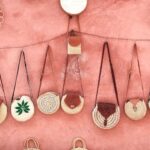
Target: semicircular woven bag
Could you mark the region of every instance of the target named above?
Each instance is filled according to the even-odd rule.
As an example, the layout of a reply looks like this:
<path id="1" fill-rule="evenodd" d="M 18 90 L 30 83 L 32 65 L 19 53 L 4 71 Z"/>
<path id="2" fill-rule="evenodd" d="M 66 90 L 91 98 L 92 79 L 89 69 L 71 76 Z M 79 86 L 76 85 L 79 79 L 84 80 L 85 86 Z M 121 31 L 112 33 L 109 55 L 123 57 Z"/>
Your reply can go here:
<path id="1" fill-rule="evenodd" d="M 86 148 L 86 144 L 84 139 L 80 138 L 75 138 L 73 141 L 73 148 L 70 150 L 89 150 Z M 81 147 L 77 146 L 77 143 L 80 142 L 82 146 Z"/>
<path id="2" fill-rule="evenodd" d="M 25 141 L 24 146 L 24 150 L 40 150 L 40 146 L 38 141 L 34 138 L 29 138 Z M 32 146 L 31 147 L 31 145 L 32 145 Z"/>
<path id="3" fill-rule="evenodd" d="M 132 120 L 140 120 L 144 118 L 147 112 L 147 108 L 144 98 L 145 97 L 144 94 L 143 84 L 141 74 L 139 59 L 138 57 L 137 46 L 138 45 L 134 44 L 133 51 L 132 59 L 131 64 L 131 66 L 129 74 L 127 89 L 126 97 L 127 97 L 129 88 L 129 85 L 131 77 L 132 70 L 133 64 L 134 56 L 136 56 L 137 64 L 138 64 L 138 68 L 140 76 L 141 86 L 142 86 L 143 98 L 131 98 L 129 99 L 125 98 L 127 99 L 124 106 L 126 116 Z"/>
<path id="4" fill-rule="evenodd" d="M 106 41 L 103 46 L 102 56 L 100 68 L 99 72 L 99 76 L 98 80 L 96 96 L 95 103 L 95 107 L 92 112 L 92 117 L 93 121 L 99 128 L 104 129 L 110 129 L 115 127 L 118 123 L 120 119 L 120 112 L 119 101 L 117 89 L 115 77 L 113 68 L 111 60 L 110 52 L 108 43 Z M 97 102 L 98 93 L 100 84 L 102 70 L 104 57 L 105 51 L 106 49 L 108 53 L 108 55 L 109 61 L 113 83 L 115 94 L 117 100 L 117 104 L 113 103 L 103 102 Z"/>
<path id="5" fill-rule="evenodd" d="M 62 98 L 61 103 L 61 108 L 64 109 L 62 110 L 68 114 L 76 114 L 80 112 L 81 112 L 82 108 L 83 110 L 84 103 L 84 99 L 81 95 L 80 97 L 80 94 L 72 92 L 68 92 L 70 93 L 66 93 Z"/>
<path id="6" fill-rule="evenodd" d="M 138 101 L 135 105 L 132 101 L 133 100 L 126 101 L 125 104 L 125 112 L 128 117 L 133 120 L 139 120 L 145 117 L 146 113 L 147 113 L 147 109 L 145 101 L 142 99 L 138 99 Z"/>

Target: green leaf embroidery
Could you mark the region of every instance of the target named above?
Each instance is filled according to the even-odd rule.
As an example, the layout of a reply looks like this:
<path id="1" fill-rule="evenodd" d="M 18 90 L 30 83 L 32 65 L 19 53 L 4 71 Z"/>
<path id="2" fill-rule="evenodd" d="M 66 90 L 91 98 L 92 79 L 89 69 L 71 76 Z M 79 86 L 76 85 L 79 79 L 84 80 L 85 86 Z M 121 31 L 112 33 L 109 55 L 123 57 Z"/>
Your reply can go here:
<path id="1" fill-rule="evenodd" d="M 24 99 L 20 105 L 20 103 L 16 103 L 19 105 L 16 107 L 15 106 L 16 112 L 17 113 L 19 114 L 17 115 L 21 115 L 23 112 L 28 113 L 29 113 L 30 109 L 29 108 L 28 102 L 25 102 Z"/>

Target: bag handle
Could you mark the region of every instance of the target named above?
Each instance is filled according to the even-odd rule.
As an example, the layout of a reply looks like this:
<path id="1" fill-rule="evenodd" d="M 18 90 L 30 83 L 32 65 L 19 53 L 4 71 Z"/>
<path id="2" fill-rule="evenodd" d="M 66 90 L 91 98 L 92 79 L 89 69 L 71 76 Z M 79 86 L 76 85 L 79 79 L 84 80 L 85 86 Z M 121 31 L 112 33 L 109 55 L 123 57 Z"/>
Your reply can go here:
<path id="1" fill-rule="evenodd" d="M 116 82 L 115 75 L 112 62 L 110 52 L 109 46 L 108 42 L 105 42 L 103 45 L 102 55 L 101 60 L 99 72 L 98 82 L 97 87 L 96 95 L 95 102 L 95 107 L 97 103 L 98 93 L 100 85 L 101 76 L 103 67 L 104 55 L 106 50 L 108 52 L 109 66 L 110 64 L 111 73 L 113 84 L 114 89 L 116 98 L 117 99 L 117 103 L 119 106 L 119 99 L 117 87 Z"/>
<path id="2" fill-rule="evenodd" d="M 46 47 L 46 51 L 44 61 L 42 70 L 40 79 L 40 83 L 38 91 L 38 97 L 40 94 L 41 88 L 44 75 L 46 67 L 47 59 L 49 58 L 50 63 L 50 67 L 55 81 L 54 82 L 56 86 L 55 87 L 56 90 L 58 91 L 57 85 L 56 84 L 57 82 L 55 78 L 54 73 L 53 65 L 51 59 L 51 55 L 52 51 L 50 46 L 49 45 Z"/>
<path id="3" fill-rule="evenodd" d="M 138 53 L 137 46 L 136 42 L 133 47 L 132 57 L 131 64 L 129 72 L 128 81 L 127 86 L 126 97 L 126 101 L 127 99 L 128 94 L 130 83 L 131 77 L 133 68 L 134 56 L 136 56 L 137 63 L 138 65 L 138 69 L 140 77 L 141 86 L 143 95 L 144 100 L 145 99 L 144 88 L 142 79 L 142 75 L 140 65 Z"/>
<path id="4" fill-rule="evenodd" d="M 1 74 L 0 77 L 0 83 L 2 90 L 4 98 L 4 102 L 7 106 L 7 104 L 6 96 L 3 83 Z"/>
<path id="5" fill-rule="evenodd" d="M 26 59 L 24 51 L 22 50 L 20 53 L 18 65 L 17 70 L 15 82 L 13 90 L 12 99 L 11 97 L 11 101 L 12 103 L 14 98 L 16 86 L 19 72 L 20 68 L 20 66 L 22 58 L 23 57 L 25 69 L 26 73 L 27 81 L 29 88 L 30 95 L 31 99 L 33 98 L 31 85 L 30 84 L 30 80 L 27 67 Z"/>
<path id="6" fill-rule="evenodd" d="M 77 62 L 77 67 L 79 71 L 79 75 L 80 85 L 81 87 L 80 92 L 81 96 L 85 97 L 84 96 L 84 92 L 83 88 L 82 79 L 80 71 L 79 62 L 79 56 L 77 55 L 69 56 L 68 54 L 66 59 L 66 63 L 65 67 L 66 65 L 65 70 L 64 77 L 62 91 L 62 96 L 61 97 L 64 95 L 65 91 L 65 87 L 67 78 L 67 74 L 69 62 L 69 58 L 72 59 L 70 58 L 74 58 L 77 60 L 74 62 Z"/>
<path id="7" fill-rule="evenodd" d="M 39 149 L 40 147 L 39 142 L 34 138 L 29 138 L 25 141 L 24 146 L 24 147 L 28 149 L 29 148 L 35 148 Z M 34 145 L 34 147 L 31 147 L 31 141 Z"/>
<path id="8" fill-rule="evenodd" d="M 81 138 L 75 138 L 73 141 L 73 148 L 78 148 L 76 147 L 77 145 L 76 146 L 77 142 L 81 142 L 83 148 L 86 149 L 86 147 L 85 140 Z"/>

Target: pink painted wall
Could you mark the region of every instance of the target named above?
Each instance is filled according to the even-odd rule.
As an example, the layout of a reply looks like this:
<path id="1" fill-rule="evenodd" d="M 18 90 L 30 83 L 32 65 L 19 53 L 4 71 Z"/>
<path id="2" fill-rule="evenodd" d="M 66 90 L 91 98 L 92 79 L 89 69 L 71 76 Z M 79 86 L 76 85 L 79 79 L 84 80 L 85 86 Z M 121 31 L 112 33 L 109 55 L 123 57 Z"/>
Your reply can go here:
<path id="1" fill-rule="evenodd" d="M 94 101 L 98 75 L 98 70 L 100 59 L 99 53 L 105 39 L 83 35 L 83 54 L 80 60 L 81 70 L 85 95 L 85 106 L 83 110 L 80 114 L 73 116 L 66 115 L 61 109 L 55 114 L 50 116 L 46 116 L 42 114 L 36 109 L 36 113 L 31 121 L 24 123 L 18 123 L 11 117 L 10 112 L 6 122 L 0 125 L 0 150 L 19 150 L 23 149 L 23 141 L 30 136 L 34 136 L 39 139 L 42 150 L 64 150 L 71 149 L 71 143 L 74 137 L 80 136 L 85 138 L 89 150 L 149 150 L 150 142 L 150 115 L 149 111 L 143 120 L 135 122 L 128 119 L 125 115 L 123 109 L 127 83 L 127 73 L 130 64 L 132 48 L 134 41 L 109 40 L 114 67 L 116 76 L 120 102 L 121 104 L 121 119 L 119 125 L 114 129 L 107 131 L 102 130 L 96 127 L 92 121 L 91 113 L 94 106 Z M 66 32 L 68 19 L 66 14 L 60 9 L 59 0 L 2 0 L 5 12 L 5 22 L 0 31 L 0 71 L 2 75 L 8 103 L 10 108 L 10 102 L 15 76 L 19 53 L 23 46 L 41 41 L 50 39 Z M 129 38 L 138 39 L 150 39 L 150 22 L 149 11 L 150 1 L 146 0 L 137 1 L 131 0 L 89 0 L 88 8 L 80 17 L 81 31 L 104 36 Z M 65 64 L 66 44 L 66 37 L 64 36 L 55 40 L 41 44 L 24 48 L 26 54 L 30 77 L 32 83 L 32 87 L 34 95 L 34 102 L 36 106 L 36 100 L 40 74 L 46 46 L 49 43 L 53 49 L 54 64 L 59 87 L 59 91 L 61 91 Z M 138 41 L 139 53 L 145 94 L 147 97 L 150 83 L 150 59 L 150 54 L 149 50 L 150 46 L 150 42 L 142 41 Z M 109 99 L 114 97 L 113 90 L 109 90 L 112 86 L 111 78 L 106 67 L 105 70 L 104 83 L 100 97 L 107 94 Z M 28 89 L 25 78 L 24 72 L 22 69 L 16 91 L 16 97 L 20 94 L 28 94 Z M 137 79 L 139 74 L 135 73 L 134 83 L 130 88 L 130 96 L 137 96 L 141 94 L 141 87 Z M 76 24 L 73 20 L 72 27 Z M 17 48 L 9 49 L 12 46 Z M 50 80 L 47 76 L 46 80 Z"/>

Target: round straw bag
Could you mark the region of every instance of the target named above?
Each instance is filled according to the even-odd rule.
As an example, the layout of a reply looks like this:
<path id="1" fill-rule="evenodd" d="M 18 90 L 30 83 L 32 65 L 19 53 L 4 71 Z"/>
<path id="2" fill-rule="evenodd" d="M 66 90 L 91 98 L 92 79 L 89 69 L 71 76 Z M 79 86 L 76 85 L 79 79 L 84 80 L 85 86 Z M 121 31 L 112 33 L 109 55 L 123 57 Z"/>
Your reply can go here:
<path id="1" fill-rule="evenodd" d="M 86 144 L 84 140 L 85 139 L 79 138 L 75 138 L 73 141 L 73 148 L 70 150 L 89 150 L 86 148 Z M 79 142 L 83 145 L 80 147 L 78 147 L 77 144 Z"/>
<path id="2" fill-rule="evenodd" d="M 124 110 L 125 108 L 125 113 L 127 116 L 128 117 L 132 120 L 140 120 L 145 117 L 145 116 L 147 112 L 147 107 L 145 102 L 143 98 L 131 98 L 133 99 L 128 99 L 125 103 Z M 141 73 L 139 61 L 137 50 L 137 48 L 136 44 L 134 44 L 133 53 L 133 55 L 131 63 L 131 69 L 130 69 L 131 71 L 129 72 L 129 76 L 127 89 L 126 98 L 128 94 L 129 85 L 132 71 L 133 64 L 133 60 L 135 54 L 136 55 L 138 66 L 140 77 L 142 87 L 143 97 L 145 97 L 144 94 L 143 84 L 141 76 Z"/>
<path id="3" fill-rule="evenodd" d="M 40 150 L 40 147 L 38 141 L 33 138 L 30 138 L 26 140 L 24 144 L 24 150 Z M 33 146 L 31 146 L 32 143 Z"/>
<path id="4" fill-rule="evenodd" d="M 18 121 L 23 122 L 29 120 L 33 117 L 34 113 L 34 106 L 32 101 L 30 97 L 28 96 L 21 96 L 21 97 L 15 100 L 13 100 L 11 107 L 11 113 L 14 119 Z"/>
<path id="5" fill-rule="evenodd" d="M 53 114 L 58 111 L 58 110 L 60 107 L 60 99 L 59 95 L 55 94 L 57 93 L 51 92 L 47 92 L 43 94 L 38 97 L 37 102 L 38 107 L 41 112 L 45 114 Z"/>
<path id="6" fill-rule="evenodd" d="M 126 101 L 125 106 L 125 112 L 128 117 L 133 120 L 139 120 L 145 117 L 147 110 L 146 104 L 144 100 L 142 99 L 137 99 L 135 100 L 137 101 L 135 105 L 134 102 L 135 99 L 131 99 L 133 100 Z"/>
<path id="7" fill-rule="evenodd" d="M 12 117 L 16 120 L 20 122 L 24 122 L 27 121 L 33 117 L 34 113 L 34 106 L 32 100 L 32 95 L 30 83 L 28 73 L 26 64 L 25 55 L 23 51 L 21 51 L 19 60 L 19 64 L 18 65 L 16 78 L 13 91 L 11 103 L 11 111 Z M 15 90 L 18 76 L 21 60 L 23 54 L 25 68 L 26 72 L 27 80 L 29 86 L 30 96 L 31 97 L 27 96 L 23 96 L 25 95 L 18 97 L 20 98 L 14 99 Z"/>
<path id="8" fill-rule="evenodd" d="M 115 77 L 113 68 L 111 60 L 109 47 L 107 42 L 105 42 L 103 46 L 102 56 L 100 68 L 98 83 L 97 88 L 95 103 L 95 107 L 92 113 L 92 117 L 94 122 L 99 128 L 104 129 L 110 129 L 116 126 L 118 123 L 120 119 L 120 112 L 119 101 L 117 89 Z M 114 89 L 117 101 L 117 104 L 111 103 L 101 102 L 97 102 L 98 93 L 99 89 L 101 76 L 103 63 L 105 51 L 106 49 L 108 52 L 109 63 L 110 65 L 112 78 L 113 80 Z"/>
<path id="9" fill-rule="evenodd" d="M 94 109 L 92 115 L 94 123 L 100 128 L 105 129 L 110 129 L 116 126 L 118 123 L 120 119 L 120 109 L 118 105 L 110 103 L 98 103 Z"/>
<path id="10" fill-rule="evenodd" d="M 60 99 L 59 95 L 55 92 L 50 91 L 40 95 L 41 85 L 42 85 L 43 77 L 45 70 L 46 66 L 47 58 L 49 56 L 50 52 L 49 50 L 50 50 L 49 44 L 47 47 L 45 58 L 42 72 L 41 76 L 39 89 L 38 94 L 37 105 L 39 110 L 44 114 L 49 114 L 47 115 L 53 114 L 59 110 L 60 106 Z M 52 63 L 50 57 L 49 57 L 50 61 L 50 65 L 52 69 L 53 72 Z M 56 85 L 56 88 L 58 91 L 57 87 Z M 55 83 L 53 84 L 56 84 L 56 80 Z M 54 74 L 53 75 L 54 77 Z"/>
<path id="11" fill-rule="evenodd" d="M 5 121 L 7 117 L 7 112 L 8 114 L 7 109 L 7 103 L 4 89 L 1 75 L 0 76 L 1 88 L 3 92 L 4 97 L 3 95 L 4 99 L 4 101 L 2 97 L 0 100 L 0 124 L 1 124 Z"/>
<path id="12" fill-rule="evenodd" d="M 63 85 L 62 96 L 63 94 L 61 101 L 61 107 L 64 112 L 71 115 L 80 113 L 82 110 L 84 106 L 84 95 L 81 77 L 78 61 L 78 56 L 77 59 L 78 68 L 79 72 L 80 84 L 81 91 L 76 90 L 78 91 L 65 90 L 67 91 L 65 92 L 64 93 L 65 89 L 67 74 L 67 72 L 69 60 L 70 57 L 70 59 L 74 58 L 74 56 L 72 57 L 67 56 L 67 61 L 66 65 L 65 76 Z M 76 59 L 76 56 L 75 57 Z"/>
<path id="13" fill-rule="evenodd" d="M 60 4 L 63 10 L 67 13 L 71 15 L 77 15 L 83 12 L 87 6 L 87 0 L 60 0 Z"/>

